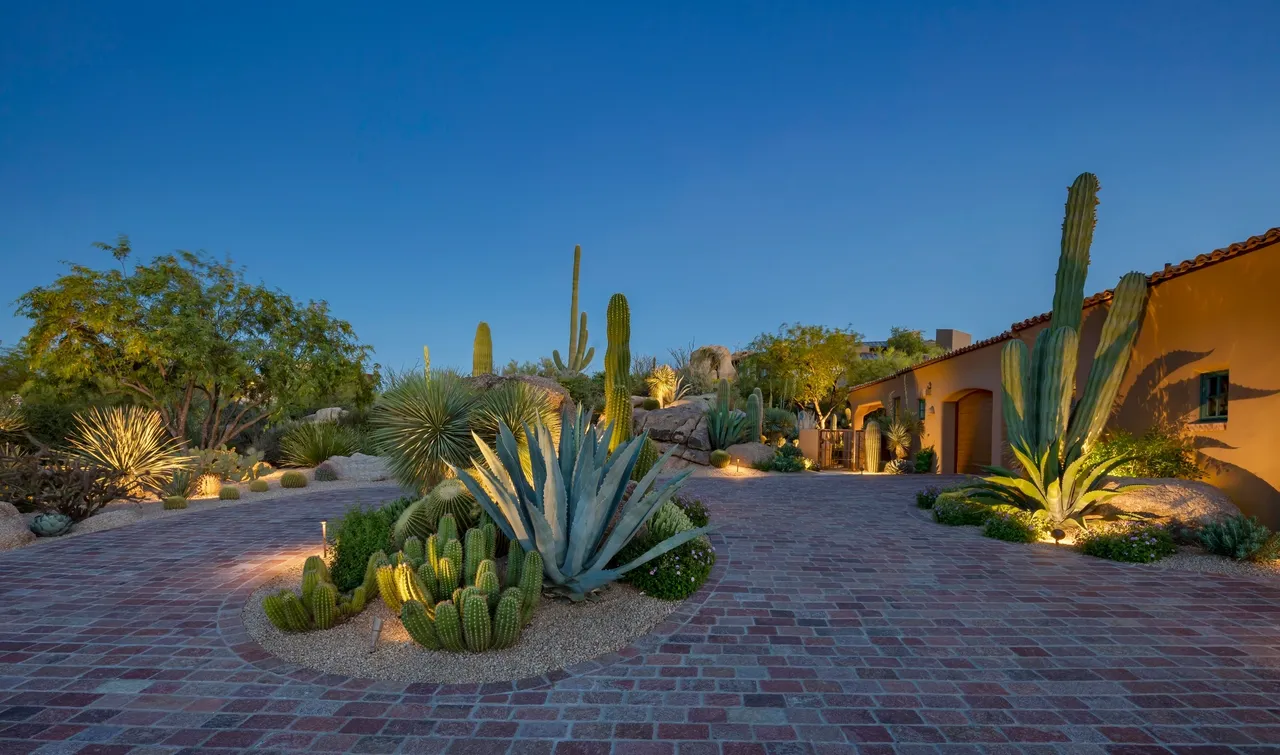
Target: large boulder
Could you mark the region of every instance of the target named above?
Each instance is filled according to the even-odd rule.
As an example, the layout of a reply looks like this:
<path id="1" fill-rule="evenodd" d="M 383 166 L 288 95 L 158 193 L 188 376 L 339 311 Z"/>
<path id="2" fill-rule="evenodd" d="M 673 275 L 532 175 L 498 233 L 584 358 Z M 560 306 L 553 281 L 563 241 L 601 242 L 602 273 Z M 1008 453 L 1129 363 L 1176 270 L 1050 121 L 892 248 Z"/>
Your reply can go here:
<path id="1" fill-rule="evenodd" d="M 314 413 L 303 418 L 303 421 L 315 423 L 326 422 L 337 422 L 349 413 L 346 409 L 339 407 L 326 407 L 318 410 Z"/>
<path id="2" fill-rule="evenodd" d="M 351 456 L 333 456 L 326 463 L 332 466 L 337 474 L 339 480 L 364 481 L 377 481 L 389 479 L 391 476 L 385 459 L 360 453 L 356 453 Z"/>
<path id="3" fill-rule="evenodd" d="M 678 471 L 687 468 L 692 465 L 709 466 L 710 462 L 710 451 L 694 449 L 684 445 L 668 443 L 655 442 L 660 453 L 664 453 L 673 446 L 675 450 L 662 469 L 664 474 Z"/>
<path id="4" fill-rule="evenodd" d="M 757 442 L 755 443 L 744 443 L 732 445 L 725 449 L 732 459 L 740 461 L 741 465 L 753 467 L 773 460 L 776 450 L 773 446 Z"/>
<path id="5" fill-rule="evenodd" d="M 22 547 L 36 540 L 36 535 L 29 530 L 27 518 L 19 512 L 13 504 L 6 502 L 0 501 L 0 551 Z"/>
<path id="6" fill-rule="evenodd" d="M 559 413 L 566 403 L 571 411 L 575 408 L 569 391 L 555 380 L 539 376 L 525 375 L 507 375 L 483 374 L 464 378 L 465 383 L 480 391 L 487 391 L 513 381 L 524 383 L 543 390 L 550 395 L 553 408 Z"/>
<path id="7" fill-rule="evenodd" d="M 639 415 L 634 427 L 634 432 L 648 431 L 650 438 L 656 442 L 681 445 L 693 450 L 710 452 L 711 448 L 704 410 L 699 406 L 689 403 L 678 403 L 666 408 L 644 412 Z M 638 416 L 633 412 L 633 418 Z"/>
<path id="8" fill-rule="evenodd" d="M 1221 490 L 1204 482 L 1175 479 L 1125 479 L 1113 479 L 1104 486 L 1110 489 L 1129 484 L 1145 484 L 1149 486 L 1139 490 L 1118 495 L 1109 499 L 1097 508 L 1097 513 L 1107 517 L 1124 513 L 1159 520 L 1178 520 L 1189 523 L 1197 522 L 1205 523 L 1241 514 L 1240 510 Z"/>
<path id="9" fill-rule="evenodd" d="M 728 348 L 718 345 L 710 345 L 697 348 L 690 357 L 690 368 L 712 382 L 725 377 L 731 381 L 736 378 L 736 369 L 733 364 L 732 354 Z"/>

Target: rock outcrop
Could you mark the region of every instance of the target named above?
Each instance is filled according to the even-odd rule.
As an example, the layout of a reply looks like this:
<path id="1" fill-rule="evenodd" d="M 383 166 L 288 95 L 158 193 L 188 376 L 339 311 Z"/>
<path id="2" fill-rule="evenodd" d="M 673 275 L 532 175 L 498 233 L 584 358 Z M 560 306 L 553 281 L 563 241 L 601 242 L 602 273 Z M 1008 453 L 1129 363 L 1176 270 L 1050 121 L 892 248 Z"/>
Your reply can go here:
<path id="1" fill-rule="evenodd" d="M 34 541 L 37 536 L 29 530 L 27 518 L 11 503 L 0 501 L 0 551 L 22 547 Z"/>
<path id="2" fill-rule="evenodd" d="M 725 449 L 732 459 L 740 462 L 742 466 L 754 466 L 772 461 L 776 453 L 774 446 L 758 443 L 744 443 L 732 445 Z"/>
<path id="3" fill-rule="evenodd" d="M 389 479 L 391 476 L 387 466 L 386 460 L 380 457 L 357 453 L 350 456 L 335 456 L 328 459 L 326 463 L 332 466 L 337 474 L 339 480 L 364 481 L 377 481 Z"/>
<path id="4" fill-rule="evenodd" d="M 734 380 L 736 376 L 736 369 L 733 364 L 732 354 L 728 348 L 718 345 L 710 345 L 697 348 L 690 357 L 690 368 L 712 382 L 724 378 Z"/>
<path id="5" fill-rule="evenodd" d="M 697 464 L 709 465 L 710 442 L 704 410 L 700 405 L 684 402 L 678 402 L 667 408 L 647 411 L 640 409 L 633 411 L 633 426 L 637 433 L 647 431 L 650 437 L 664 453 L 671 446 L 677 447 L 673 457 Z"/>
<path id="6" fill-rule="evenodd" d="M 1132 479 L 1126 478 L 1109 481 L 1105 487 L 1112 488 L 1127 484 L 1146 484 L 1150 487 L 1115 496 L 1098 507 L 1097 513 L 1105 516 L 1123 513 L 1139 515 L 1158 520 L 1176 519 L 1188 523 L 1198 522 L 1205 523 L 1241 514 L 1240 509 L 1219 489 L 1205 482 L 1176 479 Z"/>

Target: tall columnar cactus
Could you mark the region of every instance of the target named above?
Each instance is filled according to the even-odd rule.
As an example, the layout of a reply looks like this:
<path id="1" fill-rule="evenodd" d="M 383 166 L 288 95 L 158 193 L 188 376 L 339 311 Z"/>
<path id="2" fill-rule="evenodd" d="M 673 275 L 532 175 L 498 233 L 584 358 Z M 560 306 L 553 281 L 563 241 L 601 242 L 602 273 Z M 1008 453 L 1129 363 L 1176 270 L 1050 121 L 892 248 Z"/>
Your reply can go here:
<path id="1" fill-rule="evenodd" d="M 626 297 L 620 293 L 615 293 L 610 299 L 607 312 L 607 348 L 605 356 L 605 414 L 614 427 L 609 446 L 610 453 L 619 445 L 631 439 L 632 411 L 630 396 L 630 374 L 631 356 L 629 347 L 630 329 L 630 318 L 629 307 Z"/>
<path id="2" fill-rule="evenodd" d="M 486 595 L 469 587 L 463 594 L 462 616 L 464 637 L 468 649 L 473 652 L 482 652 L 488 649 L 491 644 L 492 625 Z"/>
<path id="3" fill-rule="evenodd" d="M 349 597 L 341 594 L 333 583 L 325 562 L 318 556 L 310 556 L 304 563 L 301 585 L 299 592 L 286 589 L 266 596 L 262 602 L 262 608 L 273 625 L 285 632 L 306 632 L 314 629 L 325 630 L 331 628 L 341 621 L 357 614 L 364 609 L 366 601 L 364 586 L 359 586 Z"/>
<path id="4" fill-rule="evenodd" d="M 579 313 L 578 307 L 579 297 L 579 276 L 581 256 L 581 246 L 576 244 L 574 252 L 574 260 L 572 281 L 570 325 L 569 331 L 570 337 L 567 361 L 563 361 L 557 349 L 553 351 L 553 359 L 557 369 L 563 372 L 576 374 L 585 370 L 594 357 L 594 348 L 587 348 L 588 333 L 586 312 Z"/>
<path id="5" fill-rule="evenodd" d="M 1126 459 L 1091 460 L 1087 454 L 1107 423 L 1144 315 L 1148 288 L 1146 275 L 1135 272 L 1126 274 L 1114 289 L 1087 380 L 1078 402 L 1072 409 L 1086 276 L 1096 217 L 1098 181 L 1094 174 L 1082 173 L 1068 190 L 1052 313 L 1048 326 L 1039 333 L 1031 350 L 1019 339 L 1010 340 L 1001 353 L 1003 409 L 1011 449 L 1023 468 L 1023 475 L 997 468 L 970 492 L 974 497 L 1033 509 L 1044 508 L 1056 523 L 1070 519 L 1080 524 L 1095 505 L 1134 486 L 1102 490 L 1106 475 Z"/>
<path id="6" fill-rule="evenodd" d="M 338 616 L 338 595 L 337 588 L 330 583 L 322 583 L 313 591 L 311 599 L 311 611 L 313 620 L 317 629 L 324 630 L 332 628 L 337 620 Z"/>
<path id="7" fill-rule="evenodd" d="M 493 624 L 493 648 L 498 649 L 509 648 L 515 644 L 522 626 L 521 611 L 523 596 L 519 588 L 511 587 L 502 593 L 495 610 Z"/>
<path id="8" fill-rule="evenodd" d="M 763 400 L 760 389 L 756 388 L 748 398 L 746 410 L 747 423 L 751 433 L 750 442 L 759 442 L 763 434 Z"/>
<path id="9" fill-rule="evenodd" d="M 724 411 L 732 410 L 731 394 L 729 381 L 725 378 L 720 378 L 717 384 L 717 407 Z"/>
<path id="10" fill-rule="evenodd" d="M 487 322 L 480 322 L 477 327 L 473 348 L 473 364 L 472 375 L 493 374 L 493 351 L 490 327 Z"/>
<path id="11" fill-rule="evenodd" d="M 865 424 L 863 438 L 865 471 L 880 472 L 881 442 L 881 435 L 879 423 L 872 419 Z"/>
<path id="12" fill-rule="evenodd" d="M 435 650 L 440 648 L 440 643 L 436 633 L 434 617 L 428 613 L 428 609 L 423 603 L 416 601 L 408 601 L 402 607 L 400 615 L 402 623 L 410 636 L 415 642 L 428 649 Z"/>

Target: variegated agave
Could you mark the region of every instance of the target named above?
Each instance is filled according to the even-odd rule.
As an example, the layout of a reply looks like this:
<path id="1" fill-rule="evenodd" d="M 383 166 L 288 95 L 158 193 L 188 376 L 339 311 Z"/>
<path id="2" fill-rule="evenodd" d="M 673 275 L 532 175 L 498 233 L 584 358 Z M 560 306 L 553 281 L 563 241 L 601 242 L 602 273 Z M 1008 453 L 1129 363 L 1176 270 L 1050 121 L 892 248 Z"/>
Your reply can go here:
<path id="1" fill-rule="evenodd" d="M 519 443 L 505 423 L 500 426 L 495 450 L 490 448 L 477 436 L 476 441 L 486 464 L 469 471 L 457 470 L 459 478 L 506 536 L 527 551 L 537 550 L 543 558 L 545 578 L 574 601 L 651 560 L 706 533 L 709 528 L 697 528 L 670 536 L 628 563 L 608 569 L 609 562 L 631 540 L 662 505 L 672 499 L 690 473 L 680 473 L 660 486 L 654 484 L 670 452 L 663 456 L 637 484 L 627 501 L 623 500 L 628 481 L 647 434 L 626 441 L 609 454 L 607 439 L 612 436 L 612 424 L 602 430 L 591 426 L 588 415 L 580 408 L 575 417 L 565 412 L 557 450 L 551 431 L 541 421 L 532 429 L 526 427 L 532 475 L 526 474 L 521 464 Z"/>

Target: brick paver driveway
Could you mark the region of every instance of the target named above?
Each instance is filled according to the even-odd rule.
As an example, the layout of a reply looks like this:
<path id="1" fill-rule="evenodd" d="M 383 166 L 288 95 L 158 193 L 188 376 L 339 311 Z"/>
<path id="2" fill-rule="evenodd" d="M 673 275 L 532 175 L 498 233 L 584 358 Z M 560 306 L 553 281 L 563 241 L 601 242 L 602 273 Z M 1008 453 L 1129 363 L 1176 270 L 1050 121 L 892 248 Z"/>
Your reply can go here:
<path id="1" fill-rule="evenodd" d="M 0 555 L 0 752 L 205 752 L 213 749 L 384 752 L 728 754 L 830 752 L 1038 752 L 1189 753 L 1280 751 L 1277 650 L 1280 590 L 1243 580 L 1114 565 L 1063 552 L 993 542 L 917 519 L 908 500 L 922 480 L 801 475 L 748 481 L 697 481 L 691 486 L 712 505 L 722 562 L 708 587 L 670 623 L 622 653 L 545 679 L 477 687 L 390 684 L 327 676 L 274 661 L 247 638 L 237 617 L 247 594 L 284 557 L 301 556 L 316 540 L 319 518 L 334 519 L 355 496 L 370 502 L 395 495 L 389 488 L 323 493 L 184 516 Z"/>

